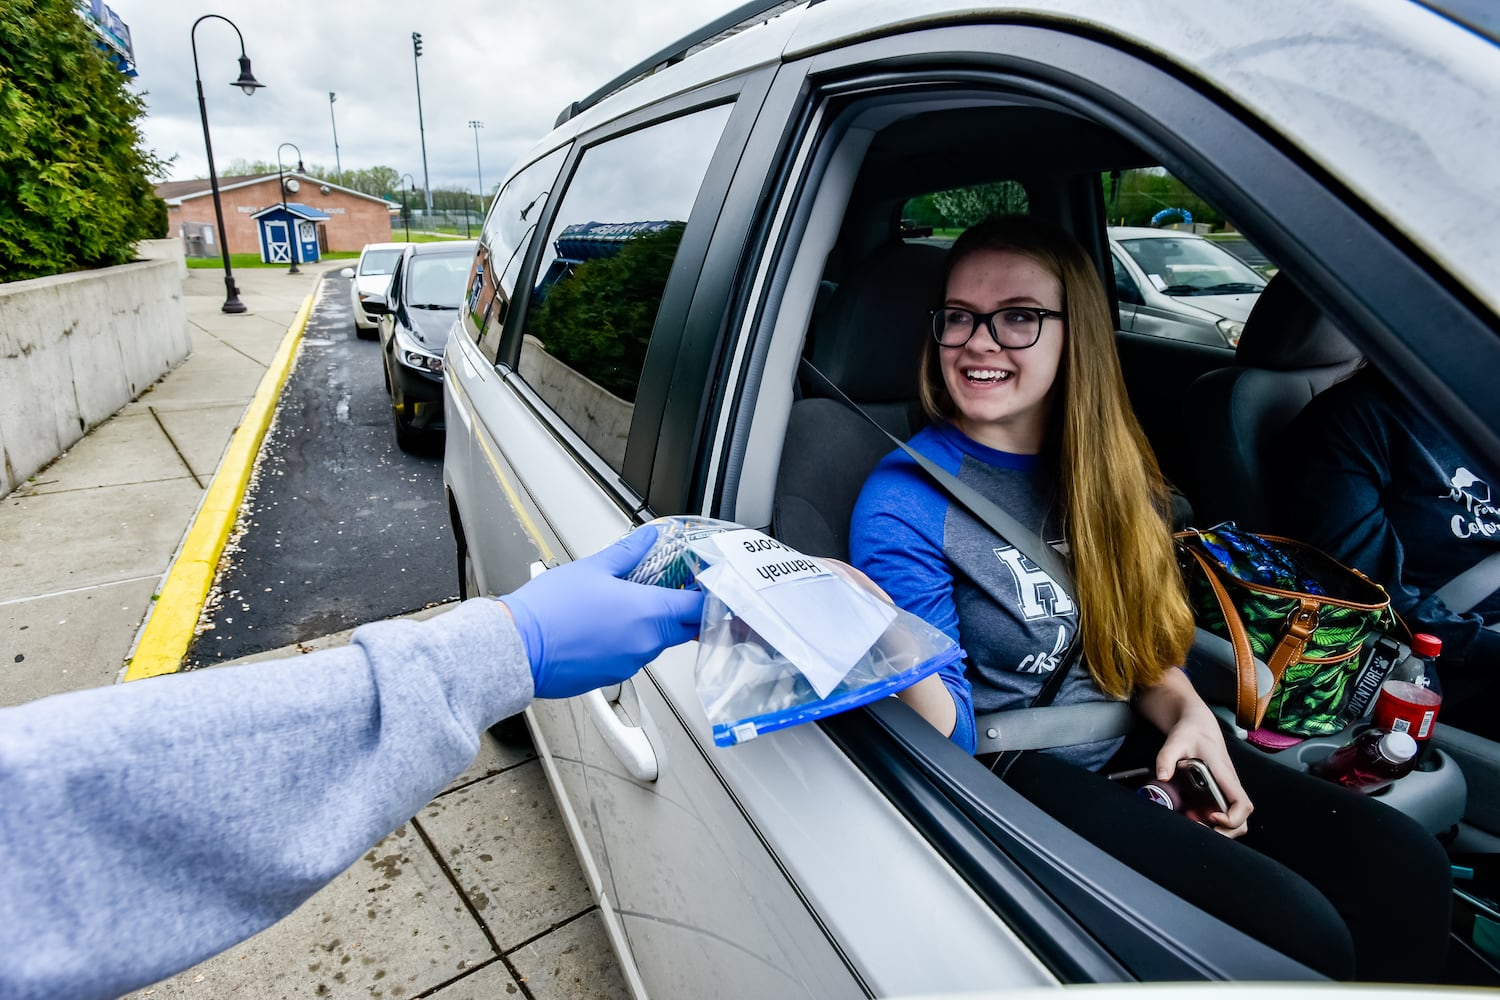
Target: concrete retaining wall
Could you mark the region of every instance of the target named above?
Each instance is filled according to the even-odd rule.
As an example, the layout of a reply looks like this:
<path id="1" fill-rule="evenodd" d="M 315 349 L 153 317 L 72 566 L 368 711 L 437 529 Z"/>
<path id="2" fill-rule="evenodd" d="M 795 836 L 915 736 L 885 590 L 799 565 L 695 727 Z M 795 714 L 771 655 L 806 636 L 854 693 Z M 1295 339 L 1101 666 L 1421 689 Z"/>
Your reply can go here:
<path id="1" fill-rule="evenodd" d="M 179 240 L 162 240 L 143 245 L 140 253 L 163 257 L 108 268 L 0 284 L 0 498 L 10 492 L 188 357 L 191 346 L 183 298 L 183 265 Z"/>

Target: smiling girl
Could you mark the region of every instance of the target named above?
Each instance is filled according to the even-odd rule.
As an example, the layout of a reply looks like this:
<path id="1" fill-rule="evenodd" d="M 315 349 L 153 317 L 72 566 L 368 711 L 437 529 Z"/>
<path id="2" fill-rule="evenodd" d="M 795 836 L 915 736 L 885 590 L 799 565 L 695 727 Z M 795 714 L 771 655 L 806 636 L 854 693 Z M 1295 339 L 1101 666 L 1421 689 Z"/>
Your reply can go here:
<path id="1" fill-rule="evenodd" d="M 965 648 L 965 661 L 902 692 L 901 698 L 963 749 L 976 751 L 975 714 L 1028 706 L 1076 641 L 1083 650 L 1058 688 L 1053 704 L 1127 699 L 1150 726 L 1124 737 L 1023 754 L 1005 773 L 1006 782 L 1097 846 L 1208 912 L 1331 977 L 1432 981 L 1446 946 L 1449 885 L 1446 860 L 1436 841 L 1408 818 L 1366 798 L 1288 768 L 1226 736 L 1182 669 L 1195 630 L 1169 532 L 1171 495 L 1127 398 L 1108 300 L 1091 258 L 1068 233 L 1029 217 L 1004 217 L 965 231 L 949 252 L 944 300 L 935 311 L 920 370 L 920 397 L 930 422 L 908 444 L 1000 506 L 1070 560 L 1077 585 L 1071 595 L 1013 545 L 971 516 L 902 451 L 887 456 L 868 479 L 853 513 L 851 559 L 900 605 L 946 632 Z M 1126 791 L 1098 773 L 1146 766 L 1168 779 L 1185 757 L 1203 760 L 1223 793 L 1226 807 L 1201 826 Z M 1385 866 L 1422 870 L 1420 900 L 1403 899 L 1402 949 L 1390 949 L 1379 880 L 1368 877 Z M 1260 807 L 1251 831 L 1249 785 Z M 1345 857 L 1330 864 L 1331 844 Z"/>

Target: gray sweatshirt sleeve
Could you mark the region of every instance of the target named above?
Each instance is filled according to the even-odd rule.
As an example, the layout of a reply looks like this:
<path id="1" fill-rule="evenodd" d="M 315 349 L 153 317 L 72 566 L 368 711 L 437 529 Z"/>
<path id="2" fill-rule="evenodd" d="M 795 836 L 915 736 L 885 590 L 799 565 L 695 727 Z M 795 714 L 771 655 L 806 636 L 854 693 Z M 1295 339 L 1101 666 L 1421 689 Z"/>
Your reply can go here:
<path id="1" fill-rule="evenodd" d="M 362 626 L 346 647 L 273 662 L 199 671 L 47 698 L 0 711 L 0 997 L 111 997 L 179 971 L 265 928 L 294 909 L 440 792 L 475 756 L 481 731 L 529 704 L 534 685 L 523 645 L 505 607 L 480 598 L 426 622 L 394 621 Z"/>

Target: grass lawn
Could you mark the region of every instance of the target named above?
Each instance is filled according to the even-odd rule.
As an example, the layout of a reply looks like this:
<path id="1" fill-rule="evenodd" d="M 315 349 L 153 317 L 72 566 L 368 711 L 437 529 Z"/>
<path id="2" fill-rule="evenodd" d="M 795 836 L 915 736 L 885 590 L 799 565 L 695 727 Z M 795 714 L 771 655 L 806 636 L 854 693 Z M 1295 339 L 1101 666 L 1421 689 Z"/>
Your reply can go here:
<path id="1" fill-rule="evenodd" d="M 230 258 L 231 268 L 275 268 L 286 269 L 289 265 L 285 263 L 266 264 L 261 261 L 259 254 L 245 253 L 231 253 Z M 212 258 L 186 258 L 186 264 L 189 268 L 212 269 L 223 269 L 222 257 L 216 256 Z M 321 254 L 323 260 L 338 259 L 358 259 L 359 251 L 334 251 Z"/>
<path id="2" fill-rule="evenodd" d="M 438 242 L 469 238 L 460 234 L 454 235 L 435 232 L 413 231 L 407 239 L 405 227 L 393 227 L 391 241 L 398 242 L 407 241 L 414 243 Z"/>

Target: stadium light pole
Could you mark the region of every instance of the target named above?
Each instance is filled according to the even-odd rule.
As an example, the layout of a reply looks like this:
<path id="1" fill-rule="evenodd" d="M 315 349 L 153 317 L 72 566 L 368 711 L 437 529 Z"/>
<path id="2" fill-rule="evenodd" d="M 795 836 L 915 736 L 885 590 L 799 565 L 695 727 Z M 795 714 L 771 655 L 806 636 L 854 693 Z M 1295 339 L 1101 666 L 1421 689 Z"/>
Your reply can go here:
<path id="1" fill-rule="evenodd" d="M 333 106 L 336 101 L 336 92 L 329 92 L 330 114 L 335 149 L 336 163 L 336 174 L 339 180 L 339 185 L 343 185 L 338 139 L 337 141 L 336 119 Z"/>
<path id="2" fill-rule="evenodd" d="M 256 80 L 251 70 L 251 61 L 246 54 L 242 34 L 234 23 L 222 15 L 206 14 L 195 20 L 190 31 L 190 43 L 193 55 L 196 88 L 207 157 L 212 195 L 225 274 L 226 299 L 221 308 L 224 313 L 238 314 L 246 311 L 233 278 L 213 155 L 204 94 L 196 49 L 196 28 L 206 19 L 222 19 L 235 30 L 241 44 L 240 77 L 230 85 L 237 86 L 248 96 L 253 96 L 255 90 L 266 86 Z"/>
<path id="3" fill-rule="evenodd" d="M 298 153 L 297 172 L 305 173 L 300 148 L 290 142 L 284 142 L 279 145 L 277 150 L 278 172 L 278 180 L 283 211 L 287 218 L 289 244 L 288 245 L 290 264 L 288 274 L 300 274 L 296 261 L 298 245 L 294 226 L 287 207 L 286 192 L 281 159 L 281 150 L 287 146 L 291 146 Z"/>
<path id="4" fill-rule="evenodd" d="M 468 125 L 474 133 L 476 156 L 476 168 L 478 179 L 478 194 L 481 218 L 484 216 L 484 187 L 482 177 L 482 167 L 480 155 L 478 130 L 484 127 L 483 121 L 469 120 Z"/>
<path id="5" fill-rule="evenodd" d="M 414 30 L 411 34 L 414 54 L 414 75 L 416 83 L 416 92 L 419 121 L 419 137 L 421 148 L 424 176 L 424 193 L 425 209 L 429 222 L 433 210 L 425 144 L 425 129 L 423 123 L 420 88 L 419 59 L 422 53 L 422 35 Z"/>

